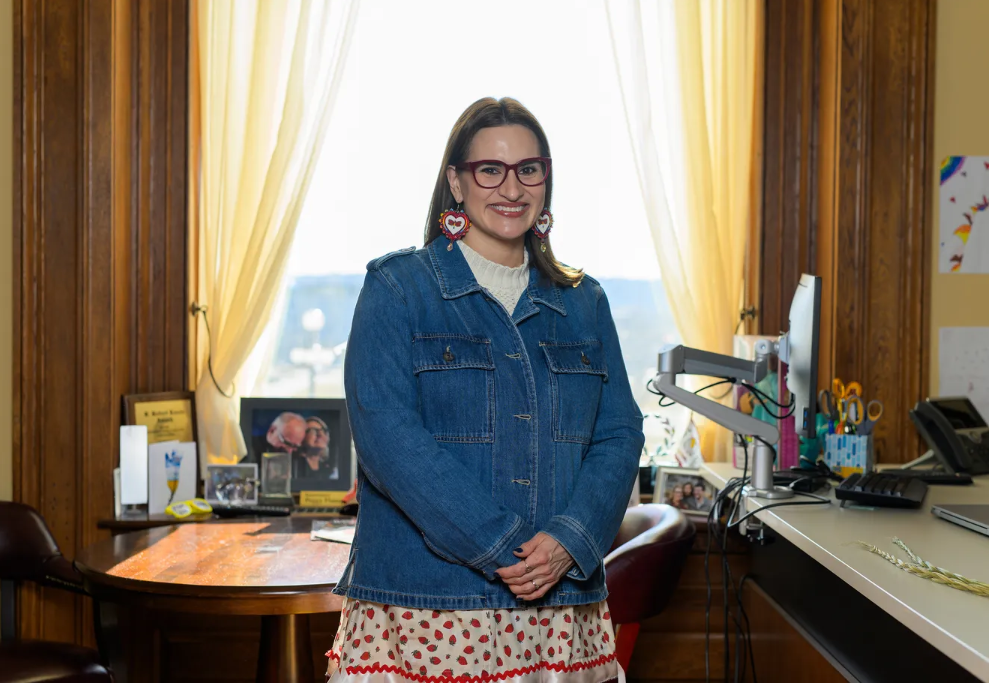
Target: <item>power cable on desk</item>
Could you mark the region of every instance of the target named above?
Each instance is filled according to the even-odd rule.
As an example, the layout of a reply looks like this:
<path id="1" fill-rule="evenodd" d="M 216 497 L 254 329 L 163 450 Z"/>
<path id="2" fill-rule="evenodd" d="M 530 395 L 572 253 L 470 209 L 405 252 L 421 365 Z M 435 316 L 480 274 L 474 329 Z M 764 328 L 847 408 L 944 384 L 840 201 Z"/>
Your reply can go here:
<path id="1" fill-rule="evenodd" d="M 730 528 L 735 528 L 744 521 L 758 512 L 778 507 L 789 506 L 816 505 L 831 504 L 831 499 L 821 496 L 815 494 L 796 491 L 791 487 L 793 494 L 815 499 L 810 501 L 783 501 L 764 505 L 757 509 L 744 514 L 741 518 L 733 520 L 733 516 L 736 511 L 740 509 L 738 505 L 738 494 L 735 502 L 736 506 L 730 512 L 730 516 L 726 525 L 726 533 Z M 745 456 L 744 463 L 743 478 L 746 478 L 746 474 L 748 463 L 748 448 L 744 440 L 742 440 Z M 773 447 L 762 439 L 754 437 L 767 447 L 772 449 Z"/>

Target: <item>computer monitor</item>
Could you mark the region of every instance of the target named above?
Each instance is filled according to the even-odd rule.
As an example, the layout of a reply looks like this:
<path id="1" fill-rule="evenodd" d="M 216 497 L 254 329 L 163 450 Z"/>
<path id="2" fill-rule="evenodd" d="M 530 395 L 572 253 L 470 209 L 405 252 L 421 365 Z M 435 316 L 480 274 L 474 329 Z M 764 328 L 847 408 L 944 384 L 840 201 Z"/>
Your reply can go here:
<path id="1" fill-rule="evenodd" d="M 813 439 L 816 435 L 818 357 L 819 351 L 820 316 L 822 281 L 820 277 L 803 273 L 794 295 L 789 313 L 789 328 L 787 334 L 787 370 L 786 385 L 794 400 L 793 411 L 796 432 L 800 436 Z"/>

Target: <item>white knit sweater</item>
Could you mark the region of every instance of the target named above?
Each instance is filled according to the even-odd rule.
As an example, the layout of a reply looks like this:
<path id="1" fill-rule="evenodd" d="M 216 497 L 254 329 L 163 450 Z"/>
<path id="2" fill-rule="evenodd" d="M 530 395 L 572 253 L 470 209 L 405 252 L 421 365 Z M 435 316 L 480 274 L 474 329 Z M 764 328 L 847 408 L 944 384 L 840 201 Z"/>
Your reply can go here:
<path id="1" fill-rule="evenodd" d="M 482 256 L 461 241 L 456 241 L 479 284 L 486 289 L 501 302 L 511 316 L 516 304 L 529 283 L 529 257 L 528 250 L 524 249 L 524 261 L 522 265 L 512 268 L 491 261 Z"/>

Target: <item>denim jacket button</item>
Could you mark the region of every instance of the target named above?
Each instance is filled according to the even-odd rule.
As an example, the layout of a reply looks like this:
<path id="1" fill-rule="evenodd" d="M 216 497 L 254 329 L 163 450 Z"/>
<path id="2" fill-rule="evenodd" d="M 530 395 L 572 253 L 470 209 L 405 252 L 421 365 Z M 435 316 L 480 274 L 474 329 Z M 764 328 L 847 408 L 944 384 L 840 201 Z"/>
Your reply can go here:
<path id="1" fill-rule="evenodd" d="M 585 365 L 587 366 L 591 364 L 591 362 L 586 355 L 582 351 L 581 358 L 581 362 Z"/>
<path id="2" fill-rule="evenodd" d="M 444 361 L 448 362 L 452 362 L 455 358 L 453 353 L 450 350 L 449 345 L 443 355 Z"/>

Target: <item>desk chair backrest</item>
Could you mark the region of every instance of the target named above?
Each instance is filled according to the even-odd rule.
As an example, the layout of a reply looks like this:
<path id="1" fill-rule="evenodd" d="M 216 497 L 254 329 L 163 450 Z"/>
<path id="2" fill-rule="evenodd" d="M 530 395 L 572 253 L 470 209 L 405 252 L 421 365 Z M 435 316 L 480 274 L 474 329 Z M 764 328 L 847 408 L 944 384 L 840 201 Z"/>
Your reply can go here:
<path id="1" fill-rule="evenodd" d="M 0 641 L 14 638 L 15 593 L 14 586 L 16 581 L 27 580 L 85 594 L 81 577 L 71 562 L 62 555 L 55 540 L 42 517 L 31 507 L 20 503 L 0 502 Z"/>
<path id="2" fill-rule="evenodd" d="M 670 506 L 661 504 L 648 504 L 632 507 L 627 510 L 612 550 L 605 558 L 606 580 L 609 594 L 608 602 L 613 624 L 636 623 L 663 612 L 676 588 L 683 566 L 696 534 L 695 524 L 680 511 Z"/>

